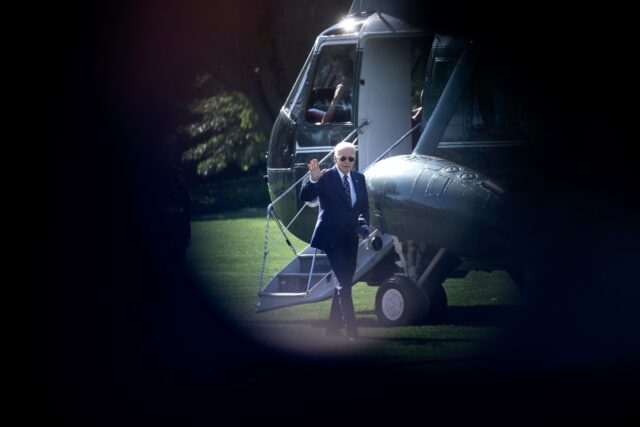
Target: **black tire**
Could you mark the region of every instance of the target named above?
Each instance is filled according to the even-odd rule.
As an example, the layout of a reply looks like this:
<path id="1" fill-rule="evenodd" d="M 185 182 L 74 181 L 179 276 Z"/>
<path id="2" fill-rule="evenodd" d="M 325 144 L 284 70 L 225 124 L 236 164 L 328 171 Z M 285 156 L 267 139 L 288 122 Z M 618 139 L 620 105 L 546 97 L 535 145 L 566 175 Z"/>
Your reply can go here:
<path id="1" fill-rule="evenodd" d="M 422 291 L 424 300 L 422 304 L 418 309 L 417 317 L 419 323 L 426 324 L 440 324 L 445 320 L 448 304 L 447 295 L 441 282 L 431 282 L 427 279 L 427 283 L 423 287 Z"/>
<path id="2" fill-rule="evenodd" d="M 451 254 L 445 254 L 430 274 L 422 285 L 421 289 L 424 300 L 423 306 L 418 309 L 418 322 L 422 324 L 438 324 L 443 323 L 446 317 L 448 302 L 447 296 L 443 286 L 444 281 L 454 273 L 461 262 L 459 258 Z"/>
<path id="3" fill-rule="evenodd" d="M 396 259 L 395 252 L 391 251 L 368 272 L 359 280 L 366 282 L 371 286 L 379 286 L 389 277 L 394 275 L 399 270 L 395 263 Z"/>
<path id="4" fill-rule="evenodd" d="M 378 319 L 382 325 L 390 327 L 399 326 L 415 323 L 419 309 L 423 306 L 424 296 L 422 291 L 408 277 L 395 275 L 389 277 L 383 281 L 376 294 L 375 308 Z"/>

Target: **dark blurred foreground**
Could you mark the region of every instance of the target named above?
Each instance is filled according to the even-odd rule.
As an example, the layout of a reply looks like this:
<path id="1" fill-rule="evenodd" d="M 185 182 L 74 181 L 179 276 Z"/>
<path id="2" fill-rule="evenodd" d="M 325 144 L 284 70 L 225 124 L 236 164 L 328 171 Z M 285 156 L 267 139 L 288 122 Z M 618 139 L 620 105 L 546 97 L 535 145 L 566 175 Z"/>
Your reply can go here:
<path id="1" fill-rule="evenodd" d="M 365 360 L 311 358 L 282 353 L 253 342 L 197 292 L 163 224 L 161 183 L 163 173 L 157 162 L 158 145 L 177 121 L 165 83 L 189 78 L 195 64 L 156 60 L 153 39 L 163 32 L 163 13 L 145 14 L 144 7 L 92 6 L 79 11 L 84 19 L 49 25 L 43 61 L 62 64 L 45 75 L 45 91 L 57 104 L 49 126 L 54 143 L 44 147 L 43 171 L 50 177 L 44 234 L 41 241 L 38 369 L 38 407 L 54 424 L 111 424 L 115 421 L 142 418 L 179 425 L 198 420 L 217 422 L 224 418 L 302 422 L 311 419 L 334 421 L 334 413 L 376 418 L 386 415 L 457 423 L 463 419 L 516 422 L 571 421 L 616 424 L 639 416 L 632 404 L 636 400 L 640 357 L 637 272 L 638 212 L 632 204 L 636 192 L 631 140 L 625 129 L 632 122 L 628 106 L 636 78 L 627 67 L 629 29 L 625 13 L 609 3 L 559 12 L 549 2 L 520 4 L 505 8 L 478 2 L 466 9 L 464 5 L 426 7 L 434 27 L 470 30 L 496 43 L 496 57 L 507 62 L 521 79 L 525 96 L 553 129 L 543 147 L 552 159 L 572 171 L 560 180 L 541 176 L 551 197 L 538 196 L 543 214 L 531 219 L 531 233 L 546 255 L 541 261 L 544 288 L 531 297 L 522 320 L 488 360 L 462 367 L 372 366 Z M 176 42 L 206 53 L 209 40 L 185 26 Z M 216 34 L 213 22 L 210 37 L 242 38 L 242 34 Z M 148 64 L 142 70 L 131 64 Z"/>

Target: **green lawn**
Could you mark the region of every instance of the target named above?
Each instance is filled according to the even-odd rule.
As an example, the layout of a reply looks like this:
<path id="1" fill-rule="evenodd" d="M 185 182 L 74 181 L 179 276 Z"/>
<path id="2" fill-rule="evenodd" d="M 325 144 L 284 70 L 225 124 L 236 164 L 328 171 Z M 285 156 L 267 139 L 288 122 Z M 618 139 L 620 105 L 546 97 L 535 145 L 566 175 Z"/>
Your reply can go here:
<path id="1" fill-rule="evenodd" d="M 355 284 L 353 291 L 354 301 L 361 342 L 352 345 L 343 337 L 323 337 L 331 300 L 260 313 L 255 312 L 264 241 L 265 213 L 262 209 L 246 209 L 240 211 L 200 218 L 192 222 L 193 242 L 186 255 L 189 270 L 208 298 L 234 322 L 259 340 L 282 349 L 305 353 L 366 357 L 373 361 L 395 363 L 401 362 L 418 363 L 467 361 L 481 359 L 491 345 L 509 326 L 511 320 L 517 312 L 520 295 L 507 274 L 501 271 L 491 273 L 473 272 L 463 279 L 448 279 L 444 285 L 449 301 L 449 310 L 444 324 L 435 326 L 412 326 L 397 328 L 382 327 L 378 324 L 374 310 L 376 288 L 363 283 Z M 272 223 L 270 229 L 272 240 L 265 278 L 265 283 L 293 258 L 293 253 L 286 245 L 276 225 Z M 297 251 L 302 250 L 307 244 L 293 237 Z"/>

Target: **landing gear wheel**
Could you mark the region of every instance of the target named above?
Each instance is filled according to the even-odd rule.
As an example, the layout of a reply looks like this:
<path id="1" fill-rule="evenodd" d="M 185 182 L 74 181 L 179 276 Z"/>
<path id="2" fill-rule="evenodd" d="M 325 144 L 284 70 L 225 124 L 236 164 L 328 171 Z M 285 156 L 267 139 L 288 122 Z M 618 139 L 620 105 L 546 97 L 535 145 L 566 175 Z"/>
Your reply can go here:
<path id="1" fill-rule="evenodd" d="M 428 283 L 423 289 L 423 294 L 424 302 L 422 306 L 419 310 L 419 322 L 426 324 L 438 324 L 443 322 L 445 318 L 448 304 L 446 293 L 441 283 Z"/>
<path id="2" fill-rule="evenodd" d="M 413 323 L 416 321 L 418 310 L 422 305 L 424 298 L 423 294 L 411 280 L 404 276 L 394 276 L 389 277 L 383 281 L 376 294 L 375 310 L 379 321 L 385 326 L 401 326 Z"/>

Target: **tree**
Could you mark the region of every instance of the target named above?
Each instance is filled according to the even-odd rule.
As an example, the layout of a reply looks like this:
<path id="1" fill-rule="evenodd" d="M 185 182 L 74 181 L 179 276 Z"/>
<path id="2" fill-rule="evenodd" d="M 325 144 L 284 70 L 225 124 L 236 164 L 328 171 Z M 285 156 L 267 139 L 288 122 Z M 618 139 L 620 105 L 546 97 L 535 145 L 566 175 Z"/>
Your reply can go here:
<path id="1" fill-rule="evenodd" d="M 225 91 L 217 94 L 199 99 L 191 103 L 188 109 L 194 120 L 182 129 L 192 139 L 194 146 L 186 151 L 183 156 L 184 160 L 197 162 L 197 175 L 204 176 L 217 173 L 224 169 L 230 162 L 236 162 L 244 171 L 263 162 L 266 151 L 266 135 L 258 127 L 258 115 L 247 97 L 239 91 Z"/>
<path id="2" fill-rule="evenodd" d="M 184 47 L 177 51 L 182 72 L 167 79 L 177 86 L 173 93 L 187 105 L 188 121 L 181 129 L 187 137 L 184 160 L 197 162 L 197 175 L 211 177 L 235 161 L 243 171 L 264 162 L 267 146 L 267 136 L 280 109 L 318 33 L 334 23 L 347 12 L 350 4 L 350 0 L 333 0 L 320 5 L 308 0 L 290 3 L 279 0 L 269 0 L 257 6 L 251 2 L 239 1 L 234 8 L 213 7 L 209 4 L 192 4 L 181 14 L 173 13 L 190 24 L 182 26 L 189 29 L 187 33 L 180 32 L 177 45 Z M 303 27 L 290 22 L 307 22 Z M 190 83 L 196 80 L 195 91 Z M 184 86 L 188 80 L 192 88 Z"/>

